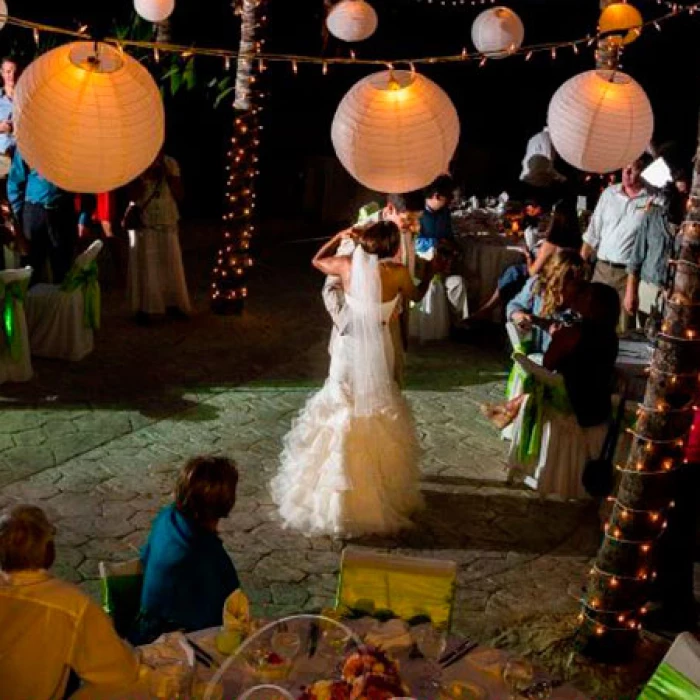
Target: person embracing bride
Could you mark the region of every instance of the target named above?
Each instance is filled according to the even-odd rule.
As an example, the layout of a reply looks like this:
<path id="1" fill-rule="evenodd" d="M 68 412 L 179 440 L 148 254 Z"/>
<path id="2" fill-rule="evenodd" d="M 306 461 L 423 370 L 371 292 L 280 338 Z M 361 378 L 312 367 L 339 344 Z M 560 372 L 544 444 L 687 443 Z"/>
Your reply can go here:
<path id="1" fill-rule="evenodd" d="M 308 400 L 285 437 L 280 469 L 271 483 L 271 491 L 284 525 L 308 535 L 327 535 L 346 538 L 370 534 L 392 533 L 411 526 L 410 516 L 424 505 L 419 486 L 419 446 L 412 412 L 394 379 L 395 352 L 403 351 L 393 341 L 392 326 L 397 325 L 401 298 L 418 301 L 426 291 L 426 281 L 416 288 L 407 268 L 394 261 L 400 242 L 400 231 L 394 222 L 381 221 L 361 231 L 341 232 L 323 246 L 313 258 L 312 264 L 324 274 L 340 276 L 345 294 L 346 322 L 332 350 L 329 374 L 324 386 Z M 349 236 L 355 239 L 355 251 L 349 256 L 335 254 L 342 241 Z"/>

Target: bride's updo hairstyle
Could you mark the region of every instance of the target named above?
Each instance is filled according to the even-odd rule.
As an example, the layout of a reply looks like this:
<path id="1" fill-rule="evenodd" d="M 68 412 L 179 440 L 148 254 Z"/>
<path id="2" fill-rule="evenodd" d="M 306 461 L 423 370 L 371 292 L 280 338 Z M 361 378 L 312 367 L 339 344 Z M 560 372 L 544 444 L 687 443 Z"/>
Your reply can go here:
<path id="1" fill-rule="evenodd" d="M 388 258 L 392 258 L 397 254 L 400 243 L 400 234 L 398 226 L 393 221 L 380 221 L 360 231 L 356 239 L 357 243 L 369 254 L 376 255 L 381 259 Z"/>

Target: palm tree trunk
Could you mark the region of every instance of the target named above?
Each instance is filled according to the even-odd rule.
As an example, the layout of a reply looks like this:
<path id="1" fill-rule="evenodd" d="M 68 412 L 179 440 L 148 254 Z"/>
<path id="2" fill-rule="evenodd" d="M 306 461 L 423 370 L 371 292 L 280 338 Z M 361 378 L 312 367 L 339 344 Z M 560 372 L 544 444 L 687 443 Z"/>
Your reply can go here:
<path id="1" fill-rule="evenodd" d="M 256 78 L 253 74 L 254 58 L 260 44 L 257 34 L 260 23 L 259 9 L 265 0 L 234 0 L 234 9 L 241 17 L 241 32 L 236 72 L 233 133 L 229 155 L 228 175 L 223 219 L 224 239 L 218 254 L 213 274 L 212 295 L 212 308 L 216 313 L 235 314 L 242 312 L 247 294 L 247 269 L 252 266 L 250 247 L 254 229 L 255 183 L 257 173 L 257 154 L 259 142 L 259 108 L 256 104 L 253 84 Z"/>
<path id="2" fill-rule="evenodd" d="M 621 477 L 603 542 L 591 571 L 586 595 L 581 612 L 577 641 L 582 652 L 597 659 L 612 662 L 627 659 L 633 654 L 643 620 L 651 582 L 656 578 L 655 546 L 666 527 L 668 514 L 678 496 L 676 475 L 684 460 L 684 452 L 693 418 L 693 407 L 698 399 L 698 369 L 700 363 L 700 195 L 700 128 L 687 216 L 678 233 L 680 244 L 674 260 L 670 264 L 660 331 L 657 336 L 644 401 L 639 408 L 633 433 L 634 437 L 627 463 L 621 467 Z"/>

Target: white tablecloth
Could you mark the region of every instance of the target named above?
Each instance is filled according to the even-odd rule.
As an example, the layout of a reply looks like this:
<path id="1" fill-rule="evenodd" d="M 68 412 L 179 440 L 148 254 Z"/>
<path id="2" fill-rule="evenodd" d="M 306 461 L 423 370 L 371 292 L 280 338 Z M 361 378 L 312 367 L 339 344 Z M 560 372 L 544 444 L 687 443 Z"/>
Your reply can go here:
<path id="1" fill-rule="evenodd" d="M 455 239 L 463 251 L 463 272 L 467 285 L 469 305 L 470 310 L 476 310 L 489 299 L 497 287 L 498 278 L 509 265 L 526 262 L 520 247 L 514 239 L 492 234 L 486 236 L 472 235 L 457 235 Z M 503 311 L 499 308 L 494 311 L 493 319 L 496 323 L 501 320 Z"/>
<path id="2" fill-rule="evenodd" d="M 501 672 L 509 655 L 503 651 L 478 647 L 464 658 L 444 671 L 442 678 L 443 685 L 456 680 L 470 682 L 485 690 L 487 700 L 508 700 L 509 694 L 501 679 Z M 289 689 L 295 697 L 301 692 L 301 688 L 317 680 L 339 678 L 337 665 L 340 657 L 330 658 L 324 655 L 319 643 L 318 651 L 310 660 L 304 652 L 307 648 L 302 630 L 302 652 L 297 656 L 293 670 L 287 680 L 277 682 L 280 686 Z M 406 651 L 399 651 L 392 654 L 399 662 L 403 680 L 409 686 L 414 697 L 424 700 L 433 700 L 437 695 L 427 691 L 422 681 L 428 668 L 425 661 L 409 659 Z M 254 678 L 243 669 L 240 661 L 233 661 L 223 674 L 224 700 L 239 697 L 240 693 L 264 682 Z M 85 700 L 150 700 L 150 695 L 146 681 L 127 691 L 109 692 L 86 688 L 73 697 Z M 214 641 L 218 629 L 208 629 L 188 635 L 219 661 L 224 663 L 229 659 L 216 652 Z M 586 700 L 586 696 L 570 686 L 564 685 L 554 689 L 551 700 Z M 354 632 L 361 635 L 375 621 L 361 620 L 349 624 Z M 213 671 L 197 665 L 197 679 L 204 680 L 212 677 Z M 256 700 L 271 700 L 277 696 L 260 691 L 252 696 Z M 459 640 L 453 639 L 449 645 L 456 644 Z"/>

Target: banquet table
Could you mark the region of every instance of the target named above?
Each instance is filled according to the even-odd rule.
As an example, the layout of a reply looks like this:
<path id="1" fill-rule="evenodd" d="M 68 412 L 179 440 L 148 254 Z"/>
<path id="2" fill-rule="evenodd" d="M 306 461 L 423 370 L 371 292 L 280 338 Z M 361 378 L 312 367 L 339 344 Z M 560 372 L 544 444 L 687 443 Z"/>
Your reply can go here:
<path id="1" fill-rule="evenodd" d="M 508 700 L 510 695 L 501 678 L 502 670 L 510 655 L 505 651 L 481 647 L 477 647 L 458 662 L 446 669 L 441 676 L 442 688 L 447 687 L 455 681 L 470 684 L 471 688 L 483 691 L 482 700 Z M 215 640 L 219 628 L 212 628 L 187 635 L 223 665 L 219 683 L 223 689 L 223 700 L 238 698 L 255 686 L 273 682 L 255 678 L 240 660 L 222 655 L 216 650 Z M 338 679 L 339 656 L 327 656 L 321 649 L 321 640 L 318 652 L 311 657 L 306 652 L 306 645 L 302 644 L 300 653 L 296 656 L 293 668 L 287 679 L 275 682 L 289 691 L 296 698 L 304 687 L 318 680 Z M 399 661 L 402 678 L 410 689 L 412 696 L 421 700 L 432 700 L 447 697 L 426 686 L 425 679 L 429 666 L 425 660 L 409 658 L 408 649 L 401 649 L 391 653 Z M 76 700 L 148 700 L 152 698 L 147 680 L 142 680 L 138 686 L 122 691 L 108 691 L 84 688 L 72 697 Z M 553 689 L 550 700 L 587 700 L 587 697 L 569 685 L 564 684 Z M 353 633 L 362 637 L 369 628 L 380 624 L 369 618 L 348 623 Z M 250 695 L 251 700 L 281 700 L 284 696 L 271 690 L 261 690 Z M 196 672 L 199 683 L 209 681 L 217 671 L 197 665 Z M 459 638 L 450 638 L 448 649 L 460 642 Z M 193 700 L 204 700 L 205 694 L 201 692 L 193 696 Z M 537 675 L 535 679 L 540 680 L 546 676 Z M 215 700 L 220 696 L 212 695 Z"/>
<path id="2" fill-rule="evenodd" d="M 523 243 L 512 237 L 493 232 L 460 232 L 460 219 L 454 218 L 455 240 L 462 250 L 462 273 L 465 277 L 470 311 L 475 311 L 490 298 L 497 287 L 498 278 L 508 266 L 525 262 Z M 496 308 L 492 320 L 496 322 L 500 321 L 502 311 Z"/>

